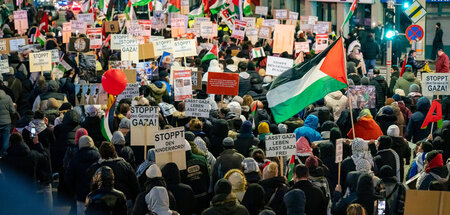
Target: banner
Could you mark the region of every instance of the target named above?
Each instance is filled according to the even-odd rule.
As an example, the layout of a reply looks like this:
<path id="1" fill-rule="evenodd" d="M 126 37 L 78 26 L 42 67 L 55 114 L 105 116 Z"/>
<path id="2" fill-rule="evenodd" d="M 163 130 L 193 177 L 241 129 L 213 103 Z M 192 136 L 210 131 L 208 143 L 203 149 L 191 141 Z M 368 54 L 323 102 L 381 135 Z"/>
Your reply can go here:
<path id="1" fill-rule="evenodd" d="M 171 53 L 175 52 L 173 51 L 174 45 L 173 47 L 174 39 L 166 39 L 162 40 L 152 41 L 153 46 L 154 50 L 154 55 L 157 56 L 161 56 L 165 50 L 166 53 L 167 52 Z"/>
<path id="2" fill-rule="evenodd" d="M 85 13 L 81 14 L 78 14 L 77 16 L 77 20 L 80 21 L 84 22 L 88 25 L 94 26 L 95 23 L 94 18 L 94 14 L 92 13 Z"/>
<path id="3" fill-rule="evenodd" d="M 124 60 L 128 60 L 133 62 L 134 63 L 138 63 L 139 61 L 139 56 L 138 41 L 135 39 L 125 39 L 127 40 L 123 40 L 123 42 L 121 45 L 121 59 Z"/>
<path id="4" fill-rule="evenodd" d="M 30 72 L 36 72 L 51 71 L 52 69 L 52 67 L 51 62 L 52 64 L 51 58 L 52 56 L 50 51 L 41 51 L 43 52 L 30 53 L 29 56 L 30 68 Z"/>
<path id="5" fill-rule="evenodd" d="M 191 75 L 191 71 L 189 70 L 174 70 L 173 76 L 174 82 L 174 95 L 175 101 L 182 101 L 186 99 L 192 98 L 192 88 Z"/>
<path id="6" fill-rule="evenodd" d="M 208 72 L 207 91 L 208 94 L 229 95 L 238 95 L 239 85 L 239 74 L 237 73 L 232 73 L 212 72 Z"/>
<path id="7" fill-rule="evenodd" d="M 101 48 L 102 44 L 102 29 L 100 28 L 91 28 L 87 29 L 87 35 L 90 40 L 90 49 L 97 49 Z"/>
<path id="8" fill-rule="evenodd" d="M 178 40 L 173 42 L 173 55 L 175 58 L 180 57 L 184 57 L 197 56 L 196 47 L 196 41 L 193 39 L 189 40 Z"/>
<path id="9" fill-rule="evenodd" d="M 176 163 L 178 168 L 182 170 L 186 169 L 186 161 L 185 154 L 186 154 L 184 146 L 185 146 L 184 127 L 179 127 L 177 128 L 167 129 L 156 132 L 154 136 L 155 148 L 156 163 L 158 166 L 162 166 L 170 162 Z"/>
<path id="10" fill-rule="evenodd" d="M 375 86 L 357 85 L 353 85 L 355 86 L 349 86 L 348 89 L 348 96 L 351 97 L 352 104 L 353 108 L 363 109 L 368 108 L 366 109 L 375 108 L 376 97 Z"/>
<path id="11" fill-rule="evenodd" d="M 123 99 L 132 99 L 139 95 L 139 83 L 135 83 L 137 82 L 133 83 L 127 83 L 125 90 L 120 94 L 117 97 L 117 101 L 119 101 Z"/>
<path id="12" fill-rule="evenodd" d="M 158 130 L 159 122 L 159 115 L 157 106 L 134 106 L 134 105 L 130 107 L 131 134 L 130 139 L 131 137 L 131 146 L 139 146 L 150 145 L 154 145 L 154 141 L 153 136 Z"/>
<path id="13" fill-rule="evenodd" d="M 75 20 L 70 20 L 71 26 L 71 32 L 77 34 L 86 34 L 87 30 L 87 23 L 83 21 Z"/>
<path id="14" fill-rule="evenodd" d="M 185 102 L 185 115 L 187 116 L 196 117 L 200 117 L 209 118 L 211 107 L 211 106 L 208 100 L 204 99 L 186 99 Z"/>
<path id="15" fill-rule="evenodd" d="M 247 23 L 244 21 L 239 20 L 235 20 L 234 29 L 232 32 L 231 38 L 232 37 L 233 37 L 240 40 L 243 40 L 245 36 L 245 31 Z"/>
<path id="16" fill-rule="evenodd" d="M 296 145 L 296 135 L 293 133 L 289 133 L 285 134 L 269 135 L 265 136 L 266 150 L 266 157 L 290 156 L 296 154 L 297 150 Z"/>
<path id="17" fill-rule="evenodd" d="M 448 73 L 422 73 L 422 92 L 424 96 L 443 95 L 450 95 L 449 87 L 450 83 L 449 81 L 450 79 L 450 74 Z"/>
<path id="18" fill-rule="evenodd" d="M 273 46 L 273 53 L 282 53 L 286 51 L 287 53 L 291 55 L 293 54 L 293 50 L 295 35 L 295 26 L 291 25 L 285 25 L 277 24 L 276 23 L 273 37 L 274 41 Z"/>
<path id="19" fill-rule="evenodd" d="M 0 60 L 0 74 L 10 73 L 8 72 L 10 72 L 9 67 L 8 59 L 2 59 L 4 60 Z"/>
<path id="20" fill-rule="evenodd" d="M 293 59 L 290 59 L 278 57 L 268 56 L 267 61 L 266 75 L 279 76 L 280 74 L 293 67 Z"/>

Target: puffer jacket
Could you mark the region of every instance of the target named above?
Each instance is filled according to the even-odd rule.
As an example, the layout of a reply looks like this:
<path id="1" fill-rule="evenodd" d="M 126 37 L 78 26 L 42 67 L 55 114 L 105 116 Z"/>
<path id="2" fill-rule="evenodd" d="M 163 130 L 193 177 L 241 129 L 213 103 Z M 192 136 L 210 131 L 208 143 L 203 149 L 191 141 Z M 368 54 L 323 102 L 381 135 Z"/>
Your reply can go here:
<path id="1" fill-rule="evenodd" d="M 294 132 L 296 136 L 296 140 L 303 136 L 303 137 L 307 137 L 310 142 L 312 142 L 317 141 L 322 139 L 320 133 L 317 131 L 316 131 L 319 121 L 318 117 L 313 115 L 308 115 L 308 116 L 305 120 L 305 122 L 303 126 L 294 130 Z"/>
<path id="2" fill-rule="evenodd" d="M 11 97 L 6 94 L 3 90 L 0 90 L 0 125 L 6 125 L 11 124 L 11 114 L 12 116 L 15 112 L 15 109 L 13 105 L 13 103 Z"/>
<path id="3" fill-rule="evenodd" d="M 406 131 L 406 139 L 415 143 L 426 138 L 430 133 L 431 125 L 428 125 L 426 129 L 421 129 L 421 127 L 430 108 L 430 101 L 426 98 L 424 97 L 420 99 L 419 100 L 417 104 L 417 111 L 413 114 L 412 114 L 411 118 L 408 123 Z"/>
<path id="4" fill-rule="evenodd" d="M 343 110 L 347 108 L 348 106 L 348 100 L 347 96 L 343 95 L 344 94 L 340 91 L 334 91 L 336 92 L 329 93 L 329 94 L 325 96 L 325 105 L 332 111 L 334 119 L 336 122 L 338 120 Z"/>
<path id="5" fill-rule="evenodd" d="M 420 86 L 421 86 L 420 80 L 417 79 L 412 72 L 405 72 L 402 77 L 399 78 L 396 83 L 394 87 L 394 92 L 396 88 L 397 89 L 401 89 L 404 91 L 405 95 L 408 95 L 409 93 L 409 89 L 410 85 L 414 83 Z"/>
<path id="6" fill-rule="evenodd" d="M 235 195 L 233 194 L 217 194 L 219 195 L 215 195 L 211 201 L 211 207 L 203 211 L 202 215 L 249 215 L 249 213 L 247 209 L 243 206 L 238 203 L 237 204 L 237 199 Z"/>
<path id="7" fill-rule="evenodd" d="M 162 84 L 161 87 L 159 87 L 154 83 L 150 84 L 150 93 L 151 97 L 155 98 L 157 104 L 162 102 L 162 98 L 163 96 L 167 96 L 169 95 L 167 89 L 166 84 L 162 82 L 159 82 Z"/>

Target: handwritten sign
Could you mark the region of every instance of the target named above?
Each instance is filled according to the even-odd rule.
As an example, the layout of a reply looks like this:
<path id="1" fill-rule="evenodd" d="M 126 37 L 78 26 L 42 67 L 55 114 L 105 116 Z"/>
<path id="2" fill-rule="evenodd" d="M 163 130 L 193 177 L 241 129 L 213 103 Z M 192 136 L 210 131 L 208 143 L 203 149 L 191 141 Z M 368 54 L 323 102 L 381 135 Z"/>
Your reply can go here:
<path id="1" fill-rule="evenodd" d="M 66 22 L 64 23 L 63 24 L 63 33 L 62 31 L 63 37 L 63 43 L 69 43 L 72 32 L 71 29 L 71 24 L 70 22 Z"/>
<path id="2" fill-rule="evenodd" d="M 14 28 L 20 32 L 20 33 L 24 33 L 28 27 L 27 11 L 25 10 L 17 10 L 13 12 L 14 20 Z"/>
<path id="3" fill-rule="evenodd" d="M 9 44 L 6 39 L 0 39 L 0 54 L 5 54 L 9 53 Z"/>
<path id="4" fill-rule="evenodd" d="M 10 72 L 9 70 L 9 66 L 8 59 L 2 59 L 4 60 L 0 60 L 0 74 L 8 73 Z"/>
<path id="5" fill-rule="evenodd" d="M 275 19 L 266 19 L 262 20 L 262 26 L 267 26 L 272 28 L 275 27 L 276 24 L 279 24 L 279 20 Z"/>
<path id="6" fill-rule="evenodd" d="M 123 99 L 132 99 L 137 96 L 139 96 L 139 83 L 127 83 L 127 85 L 125 89 L 122 93 L 117 96 L 117 100 L 119 101 Z"/>
<path id="7" fill-rule="evenodd" d="M 309 52 L 309 43 L 307 42 L 295 42 L 294 45 L 295 52 L 298 53 L 300 52 L 307 53 Z"/>
<path id="8" fill-rule="evenodd" d="M 50 51 L 44 51 L 42 52 L 30 53 L 29 57 L 30 59 L 30 72 L 34 72 L 49 71 L 52 69 L 52 55 Z"/>
<path id="9" fill-rule="evenodd" d="M 298 20 L 299 14 L 299 13 L 291 11 L 289 11 L 289 19 L 292 20 Z"/>
<path id="10" fill-rule="evenodd" d="M 86 13 L 82 14 L 78 14 L 77 16 L 77 20 L 87 23 L 87 25 L 91 25 L 93 26 L 95 22 L 94 21 L 94 14 L 92 13 Z"/>
<path id="11" fill-rule="evenodd" d="M 248 27 L 246 30 L 246 36 L 249 37 L 258 36 L 258 28 L 254 27 Z"/>
<path id="12" fill-rule="evenodd" d="M 335 159 L 335 163 L 340 163 L 343 159 L 343 143 L 345 139 L 344 138 L 340 138 L 336 140 L 336 148 L 335 153 L 336 151 L 335 155 L 336 153 Z"/>
<path id="13" fill-rule="evenodd" d="M 247 27 L 256 27 L 256 18 L 254 17 L 243 17 L 243 22 L 244 20 L 247 24 Z"/>
<path id="14" fill-rule="evenodd" d="M 271 56 L 268 56 L 266 72 L 267 75 L 278 76 L 282 73 L 289 69 L 293 67 L 293 63 L 294 63 L 292 59 L 283 58 Z"/>
<path id="15" fill-rule="evenodd" d="M 212 22 L 208 22 L 210 21 L 206 22 L 201 22 L 200 29 L 200 36 L 204 38 L 211 38 L 212 36 L 213 31 L 213 27 Z"/>
<path id="16" fill-rule="evenodd" d="M 288 19 L 288 10 L 284 9 L 278 9 L 274 10 L 274 16 L 275 14 L 274 18 L 276 19 L 283 20 Z"/>
<path id="17" fill-rule="evenodd" d="M 272 32 L 271 27 L 265 26 L 261 26 L 259 29 L 258 36 L 259 38 L 266 39 L 270 39 L 272 38 L 271 34 Z"/>
<path id="18" fill-rule="evenodd" d="M 10 52 L 14 52 L 19 51 L 19 47 L 27 45 L 28 38 L 26 37 L 19 37 L 17 38 L 13 38 L 9 39 L 9 50 Z"/>

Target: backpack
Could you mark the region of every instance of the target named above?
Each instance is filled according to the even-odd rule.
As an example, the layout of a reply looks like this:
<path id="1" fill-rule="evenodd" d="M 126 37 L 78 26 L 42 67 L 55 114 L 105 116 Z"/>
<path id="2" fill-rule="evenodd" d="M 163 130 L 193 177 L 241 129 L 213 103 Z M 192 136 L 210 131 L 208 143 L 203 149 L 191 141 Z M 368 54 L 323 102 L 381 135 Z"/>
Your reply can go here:
<path id="1" fill-rule="evenodd" d="M 377 185 L 379 189 L 380 194 L 385 197 L 384 198 L 386 203 L 385 211 L 384 211 L 386 215 L 395 214 L 403 214 L 404 210 L 404 203 L 406 192 L 406 190 L 404 186 L 399 182 L 396 183 L 394 187 L 390 193 L 383 193 L 385 187 L 386 187 L 385 183 L 381 180 L 380 180 Z"/>

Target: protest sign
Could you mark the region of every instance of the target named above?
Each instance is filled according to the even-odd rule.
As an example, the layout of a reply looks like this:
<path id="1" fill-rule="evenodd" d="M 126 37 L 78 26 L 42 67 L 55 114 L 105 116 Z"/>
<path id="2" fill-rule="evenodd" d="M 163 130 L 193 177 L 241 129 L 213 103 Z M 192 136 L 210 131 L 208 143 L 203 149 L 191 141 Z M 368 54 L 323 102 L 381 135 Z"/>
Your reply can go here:
<path id="1" fill-rule="evenodd" d="M 235 15 L 237 14 L 232 14 L 227 10 L 221 10 L 219 14 L 222 19 L 223 22 L 224 20 L 226 24 L 229 28 L 233 29 L 234 27 L 234 23 L 237 16 Z"/>
<path id="2" fill-rule="evenodd" d="M 212 22 L 208 21 L 208 22 L 203 21 L 202 23 L 201 21 L 200 28 L 200 36 L 207 39 L 208 38 L 212 38 L 213 29 L 213 25 Z"/>
<path id="3" fill-rule="evenodd" d="M 82 14 L 78 14 L 77 16 L 77 20 L 84 22 L 88 25 L 89 25 L 93 26 L 95 22 L 94 21 L 94 14 L 92 13 L 84 13 Z"/>
<path id="4" fill-rule="evenodd" d="M 152 29 L 162 29 L 167 28 L 167 14 L 162 11 L 155 11 L 157 10 L 153 11 L 153 16 L 151 18 L 152 26 L 151 24 Z"/>
<path id="5" fill-rule="evenodd" d="M 134 105 L 130 107 L 131 134 L 130 139 L 131 137 L 131 145 L 136 146 L 154 145 L 154 140 L 152 137 L 154 133 L 158 131 L 159 121 L 158 107 L 154 106 L 134 106 Z"/>
<path id="6" fill-rule="evenodd" d="M 291 11 L 289 11 L 289 19 L 292 20 L 298 20 L 299 13 Z"/>
<path id="7" fill-rule="evenodd" d="M 78 105 L 106 105 L 108 102 L 108 94 L 103 88 L 102 84 L 98 83 L 100 84 L 75 84 L 75 95 L 79 95 L 75 97 L 75 104 Z"/>
<path id="8" fill-rule="evenodd" d="M 450 95 L 449 87 L 450 83 L 450 74 L 446 73 L 422 73 L 422 92 L 424 96 L 443 95 Z"/>
<path id="9" fill-rule="evenodd" d="M 121 45 L 121 59 L 124 60 L 128 60 L 138 64 L 139 60 L 139 56 L 138 41 L 135 39 L 125 39 L 127 40 L 123 40 L 123 42 Z"/>
<path id="10" fill-rule="evenodd" d="M 239 74 L 235 73 L 210 72 L 208 72 L 207 91 L 208 94 L 230 95 L 238 95 L 239 85 Z"/>
<path id="11" fill-rule="evenodd" d="M 239 20 L 235 20 L 234 29 L 231 36 L 232 37 L 239 39 L 239 40 L 243 40 L 245 35 L 245 31 L 247 23 L 244 21 Z"/>
<path id="12" fill-rule="evenodd" d="M 144 29 L 143 31 L 143 26 L 141 24 L 140 25 L 138 20 L 128 20 L 127 23 L 127 34 L 128 34 L 134 37 L 141 37 L 145 36 Z"/>
<path id="13" fill-rule="evenodd" d="M 258 28 L 254 27 L 247 27 L 246 32 L 246 36 L 249 37 L 254 37 L 256 36 L 257 38 L 258 34 Z"/>
<path id="14" fill-rule="evenodd" d="M 111 34 L 111 38 L 110 42 L 111 44 L 111 49 L 114 50 L 120 50 L 124 40 L 127 40 L 131 38 L 128 34 Z"/>
<path id="15" fill-rule="evenodd" d="M 293 54 L 293 50 L 295 34 L 295 26 L 291 25 L 286 25 L 276 24 L 275 27 L 274 34 L 273 39 L 274 37 L 273 49 L 273 53 L 282 53 L 286 51 L 289 54 Z"/>
<path id="16" fill-rule="evenodd" d="M 266 39 L 271 39 L 272 31 L 271 27 L 263 26 L 262 25 L 259 29 L 258 36 L 259 38 Z"/>
<path id="17" fill-rule="evenodd" d="M 183 34 L 187 31 L 185 31 L 186 28 L 185 23 L 185 19 L 183 18 L 171 18 L 171 28 L 172 38 L 178 37 L 178 36 Z"/>
<path id="18" fill-rule="evenodd" d="M 262 26 L 262 21 L 263 23 L 264 18 L 257 18 L 256 23 L 256 27 L 259 28 Z"/>
<path id="19" fill-rule="evenodd" d="M 293 20 L 290 19 L 286 20 L 286 25 L 292 25 L 297 26 L 298 22 L 297 20 Z"/>
<path id="20" fill-rule="evenodd" d="M 203 22 L 210 22 L 210 18 L 208 17 L 195 17 L 194 20 L 194 26 L 195 28 L 199 28 L 200 29 L 202 21 Z"/>
<path id="21" fill-rule="evenodd" d="M 9 70 L 9 66 L 8 59 L 2 59 L 4 60 L 0 60 L 0 74 L 8 73 L 10 72 Z"/>
<path id="22" fill-rule="evenodd" d="M 404 206 L 404 214 L 411 215 L 421 215 L 425 214 L 430 215 L 443 215 L 450 214 L 450 208 L 448 203 L 450 200 L 450 193 L 446 191 L 426 190 L 421 190 L 407 189 L 406 194 Z"/>
<path id="23" fill-rule="evenodd" d="M 180 13 L 185 15 L 189 14 L 190 10 L 189 9 L 189 0 L 181 0 L 180 3 L 181 9 Z"/>
<path id="24" fill-rule="evenodd" d="M 315 25 L 314 26 L 314 33 L 319 34 L 326 34 L 330 33 L 331 29 L 331 22 L 321 21 L 317 21 Z"/>
<path id="25" fill-rule="evenodd" d="M 125 89 L 122 93 L 117 96 L 117 100 L 119 101 L 123 99 L 132 99 L 137 96 L 139 96 L 139 83 L 133 82 L 135 83 L 127 83 L 127 85 Z"/>
<path id="26" fill-rule="evenodd" d="M 139 25 L 141 25 L 144 33 L 145 38 L 146 37 L 151 37 L 151 20 L 138 20 Z"/>
<path id="27" fill-rule="evenodd" d="M 30 53 L 29 56 L 30 68 L 30 72 L 37 72 L 50 71 L 52 68 L 51 62 L 52 64 L 51 57 L 52 57 L 50 51 L 41 51 L 43 52 Z"/>
<path id="28" fill-rule="evenodd" d="M 193 67 L 189 69 L 191 69 L 191 73 L 192 89 L 195 90 L 201 90 L 202 88 L 202 75 L 201 71 L 198 71 L 198 68 Z"/>
<path id="29" fill-rule="evenodd" d="M 294 45 L 295 53 L 303 52 L 304 53 L 308 53 L 309 51 L 309 43 L 307 42 L 295 42 Z"/>
<path id="30" fill-rule="evenodd" d="M 191 71 L 189 70 L 174 70 L 173 76 L 174 82 L 174 95 L 175 101 L 182 101 L 189 98 L 192 98 L 192 90 Z"/>
<path id="31" fill-rule="evenodd" d="M 24 46 L 28 44 L 28 39 L 25 35 L 25 37 L 17 37 L 9 39 L 8 38 L 9 44 L 9 52 L 16 52 L 18 51 L 20 46 Z"/>
<path id="32" fill-rule="evenodd" d="M 363 109 L 368 108 L 366 109 L 375 108 L 376 97 L 375 86 L 357 85 L 353 85 L 355 86 L 349 86 L 348 89 L 348 96 L 351 97 L 352 104 L 353 108 Z"/>
<path id="33" fill-rule="evenodd" d="M 292 59 L 283 58 L 279 57 L 268 56 L 267 62 L 266 75 L 279 76 L 280 74 L 293 67 L 293 63 L 294 63 Z"/>
<path id="34" fill-rule="evenodd" d="M 256 27 L 256 18 L 254 17 L 243 17 L 243 19 L 241 19 L 247 23 L 246 27 L 247 25 L 247 29 L 249 27 Z"/>
<path id="35" fill-rule="evenodd" d="M 59 63 L 60 61 L 59 54 L 59 50 L 57 49 L 48 50 L 51 52 L 51 56 L 52 64 Z"/>
<path id="36" fill-rule="evenodd" d="M 68 51 L 71 52 L 89 52 L 90 46 L 90 40 L 89 38 L 79 37 L 71 37 L 69 40 L 68 47 Z"/>
<path id="37" fill-rule="evenodd" d="M 101 47 L 102 45 L 102 29 L 100 28 L 91 28 L 87 29 L 87 35 L 90 40 L 90 49 L 97 49 Z"/>
<path id="38" fill-rule="evenodd" d="M 13 12 L 14 20 L 14 27 L 17 31 L 18 29 L 19 34 L 25 33 L 28 28 L 27 10 L 17 10 Z"/>
<path id="39" fill-rule="evenodd" d="M 288 134 L 267 135 L 265 136 L 266 150 L 266 157 L 290 156 L 296 154 L 296 137 L 294 133 L 286 133 Z"/>
<path id="40" fill-rule="evenodd" d="M 154 55 L 157 56 L 161 56 L 165 50 L 166 53 L 167 52 L 171 53 L 175 52 L 173 51 L 174 45 L 173 47 L 174 39 L 163 39 L 165 40 L 152 41 L 154 51 Z"/>
<path id="41" fill-rule="evenodd" d="M 255 9 L 255 14 L 265 16 L 267 16 L 268 11 L 268 7 L 266 6 L 256 6 Z"/>
<path id="42" fill-rule="evenodd" d="M 72 33 L 71 28 L 71 24 L 70 22 L 66 22 L 64 23 L 63 24 L 63 30 L 62 34 L 63 38 L 63 43 L 68 43 Z"/>
<path id="43" fill-rule="evenodd" d="M 71 26 L 71 32 L 77 34 L 86 34 L 87 30 L 87 23 L 83 21 L 75 20 L 70 20 Z"/>
<path id="44" fill-rule="evenodd" d="M 186 154 L 184 146 L 185 146 L 184 131 L 184 127 L 179 127 L 177 128 L 167 129 L 155 132 L 154 138 L 155 146 L 155 155 L 156 165 L 160 166 L 164 165 L 170 162 L 176 163 L 178 168 L 182 170 L 186 169 L 186 161 L 185 154 Z M 193 169 L 192 171 L 201 171 Z"/>
<path id="45" fill-rule="evenodd" d="M 284 9 L 275 9 L 273 15 L 274 13 L 274 18 L 280 20 L 284 20 L 288 19 L 288 10 Z"/>
<path id="46" fill-rule="evenodd" d="M 105 32 L 108 33 L 118 33 L 120 30 L 119 26 L 119 22 L 117 21 L 105 21 Z"/>
<path id="47" fill-rule="evenodd" d="M 324 50 L 328 47 L 328 34 L 317 34 L 316 37 L 315 49 L 315 53 L 319 53 Z"/>
<path id="48" fill-rule="evenodd" d="M 336 140 L 336 148 L 335 153 L 336 151 L 335 155 L 336 153 L 335 159 L 335 163 L 338 163 L 342 161 L 343 159 L 343 143 L 345 139 L 344 138 L 340 138 Z"/>
<path id="49" fill-rule="evenodd" d="M 302 21 L 300 21 L 300 30 L 304 31 L 305 33 L 308 32 L 312 33 L 313 31 L 314 25 L 312 24 L 308 24 Z"/>
<path id="50" fill-rule="evenodd" d="M 5 39 L 0 39 L 0 54 L 5 54 L 9 53 L 9 42 Z"/>
<path id="51" fill-rule="evenodd" d="M 174 41 L 173 51 L 173 55 L 175 58 L 180 57 L 186 57 L 193 56 L 197 56 L 196 47 L 196 41 L 193 39 L 189 40 L 180 40 Z"/>
<path id="52" fill-rule="evenodd" d="M 136 83 L 137 79 L 137 75 L 136 70 L 132 69 L 125 69 L 124 71 L 123 69 L 124 74 L 125 74 L 127 79 L 127 83 Z"/>
<path id="53" fill-rule="evenodd" d="M 186 116 L 197 117 L 201 117 L 208 118 L 210 113 L 211 107 L 211 106 L 208 100 L 204 99 L 186 99 L 185 102 L 185 114 Z"/>
<path id="54" fill-rule="evenodd" d="M 274 28 L 276 24 L 279 24 L 279 20 L 275 19 L 264 19 L 262 22 L 262 26 L 267 26 L 273 28 Z"/>
<path id="55" fill-rule="evenodd" d="M 300 16 L 300 21 L 306 24 L 315 25 L 318 20 L 318 17 L 316 16 Z"/>

